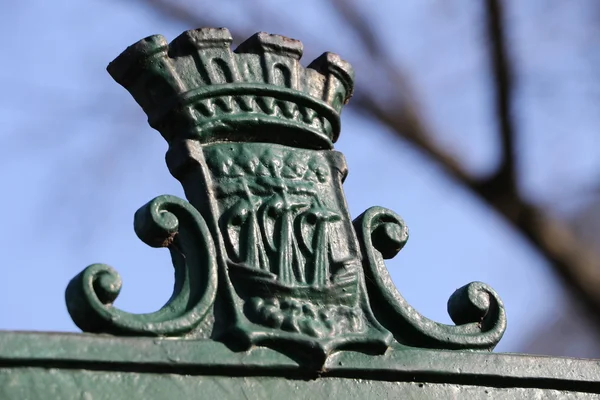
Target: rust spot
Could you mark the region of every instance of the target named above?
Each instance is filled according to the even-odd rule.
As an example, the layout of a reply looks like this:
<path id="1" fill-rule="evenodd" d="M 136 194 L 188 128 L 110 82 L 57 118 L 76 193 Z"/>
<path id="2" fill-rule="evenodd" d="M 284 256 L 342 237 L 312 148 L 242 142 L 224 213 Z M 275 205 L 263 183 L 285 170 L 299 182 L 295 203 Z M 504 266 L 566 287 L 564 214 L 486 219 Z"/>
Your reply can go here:
<path id="1" fill-rule="evenodd" d="M 159 239 L 155 241 L 155 245 L 158 247 L 168 247 L 172 245 L 176 237 L 177 233 L 178 232 L 175 232 L 171 234 L 164 238 Z"/>

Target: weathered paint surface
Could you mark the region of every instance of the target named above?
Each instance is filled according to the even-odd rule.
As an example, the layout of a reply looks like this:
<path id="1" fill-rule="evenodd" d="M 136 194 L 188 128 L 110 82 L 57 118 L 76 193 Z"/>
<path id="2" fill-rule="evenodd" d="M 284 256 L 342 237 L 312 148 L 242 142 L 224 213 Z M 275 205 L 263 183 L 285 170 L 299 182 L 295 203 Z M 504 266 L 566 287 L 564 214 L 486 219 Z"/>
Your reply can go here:
<path id="1" fill-rule="evenodd" d="M 327 378 L 312 380 L 283 379 L 264 377 L 188 376 L 170 374 L 105 372 L 101 371 L 73 371 L 53 369 L 25 368 L 21 369 L 0 369 L 0 398 L 9 400 L 40 399 L 85 400 L 146 399 L 243 399 L 261 400 L 278 398 L 315 400 L 376 399 L 492 399 L 598 399 L 596 394 L 557 390 L 509 388 L 433 383 L 370 381 L 357 379 Z"/>
<path id="2" fill-rule="evenodd" d="M 357 399 L 376 398 L 437 398 L 513 398 L 568 398 L 594 398 L 589 395 L 600 392 L 600 361 L 477 352 L 427 350 L 396 346 L 378 356 L 352 352 L 339 352 L 331 355 L 320 372 L 271 349 L 258 347 L 246 352 L 232 351 L 221 343 L 210 340 L 187 341 L 184 347 L 179 340 L 143 338 L 116 338 L 105 335 L 0 332 L 1 399 L 87 398 L 124 398 L 128 397 L 154 399 L 167 398 L 169 394 L 194 394 L 198 398 L 241 398 L 236 395 L 244 390 L 248 398 L 274 398 L 264 393 L 274 395 L 285 393 L 287 398 L 333 398 Z M 56 392 L 50 397 L 42 396 L 44 390 Z"/>

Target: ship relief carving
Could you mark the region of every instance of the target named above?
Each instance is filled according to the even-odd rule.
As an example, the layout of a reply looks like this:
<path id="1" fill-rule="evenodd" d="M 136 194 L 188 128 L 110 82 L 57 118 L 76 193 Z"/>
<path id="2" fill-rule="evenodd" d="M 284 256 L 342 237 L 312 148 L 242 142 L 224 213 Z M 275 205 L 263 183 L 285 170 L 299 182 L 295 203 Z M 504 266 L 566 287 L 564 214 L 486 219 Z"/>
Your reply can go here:
<path id="1" fill-rule="evenodd" d="M 364 317 L 358 301 L 360 260 L 356 254 L 350 254 L 348 245 L 333 242 L 332 238 L 344 237 L 342 220 L 346 214 L 327 195 L 333 180 L 329 159 L 320 152 L 285 148 L 281 146 L 266 145 L 240 146 L 228 144 L 214 146 L 205 152 L 209 168 L 213 173 L 213 183 L 222 209 L 219 224 L 226 250 L 229 277 L 238 294 L 244 299 L 243 313 L 253 323 L 284 331 L 304 334 L 318 338 L 330 337 L 344 333 L 359 333 L 365 331 Z"/>

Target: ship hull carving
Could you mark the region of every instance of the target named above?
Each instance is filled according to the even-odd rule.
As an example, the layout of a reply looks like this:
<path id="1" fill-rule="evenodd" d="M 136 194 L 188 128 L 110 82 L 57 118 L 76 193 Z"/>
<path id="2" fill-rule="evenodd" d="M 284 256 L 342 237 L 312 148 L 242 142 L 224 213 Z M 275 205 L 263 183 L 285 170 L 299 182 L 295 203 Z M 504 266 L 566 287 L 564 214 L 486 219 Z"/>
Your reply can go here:
<path id="1" fill-rule="evenodd" d="M 213 210 L 222 243 L 221 249 L 233 306 L 231 312 L 236 333 L 253 332 L 247 337 L 261 337 L 255 333 L 262 330 L 271 342 L 274 338 L 283 341 L 295 336 L 294 342 L 304 338 L 311 348 L 320 348 L 325 354 L 339 346 L 340 338 L 346 334 L 356 335 L 351 341 L 360 341 L 360 337 L 369 337 L 369 342 L 373 341 L 373 335 L 380 337 L 382 350 L 386 348 L 391 335 L 371 317 L 363 287 L 361 259 L 344 199 L 339 195 L 346 168 L 342 155 L 332 151 L 303 150 L 268 144 L 246 144 L 242 146 L 234 144 L 218 144 L 203 148 L 206 175 L 211 183 Z M 229 335 L 225 328 L 224 337 Z"/>

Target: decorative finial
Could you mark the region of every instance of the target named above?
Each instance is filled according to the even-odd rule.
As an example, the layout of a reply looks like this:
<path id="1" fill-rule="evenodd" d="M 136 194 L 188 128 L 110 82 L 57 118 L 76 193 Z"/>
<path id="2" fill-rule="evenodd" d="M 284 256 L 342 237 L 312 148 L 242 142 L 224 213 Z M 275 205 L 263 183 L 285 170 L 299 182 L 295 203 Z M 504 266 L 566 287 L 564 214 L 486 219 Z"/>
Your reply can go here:
<path id="1" fill-rule="evenodd" d="M 371 208 L 351 222 L 342 187 L 347 171 L 343 155 L 331 149 L 339 133 L 339 113 L 352 93 L 353 73 L 350 65 L 328 52 L 305 68 L 298 63 L 303 51 L 299 41 L 259 32 L 231 52 L 232 38 L 227 30 L 207 28 L 185 32 L 169 45 L 162 36 L 151 36 L 133 45 L 108 66 L 109 73 L 130 92 L 146 112 L 150 122 L 168 141 L 167 165 L 182 184 L 189 202 L 170 196 L 159 196 L 136 212 L 134 230 L 143 241 L 153 247 L 169 247 L 175 269 L 175 294 L 159 312 L 138 315 L 123 312 L 112 305 L 120 290 L 121 281 L 115 270 L 103 264 L 91 265 L 71 281 L 66 291 L 67 305 L 74 322 L 84 331 L 128 335 L 180 338 L 184 346 L 192 340 L 218 340 L 238 352 L 262 345 L 284 353 L 303 365 L 321 369 L 330 353 L 343 349 L 381 355 L 391 346 L 491 350 L 503 335 L 507 323 L 501 300 L 489 286 L 476 282 L 459 289 L 450 299 L 447 310 L 457 326 L 439 324 L 424 317 L 408 304 L 394 286 L 382 259 L 394 257 L 408 240 L 408 230 L 399 215 L 379 207 Z"/>

